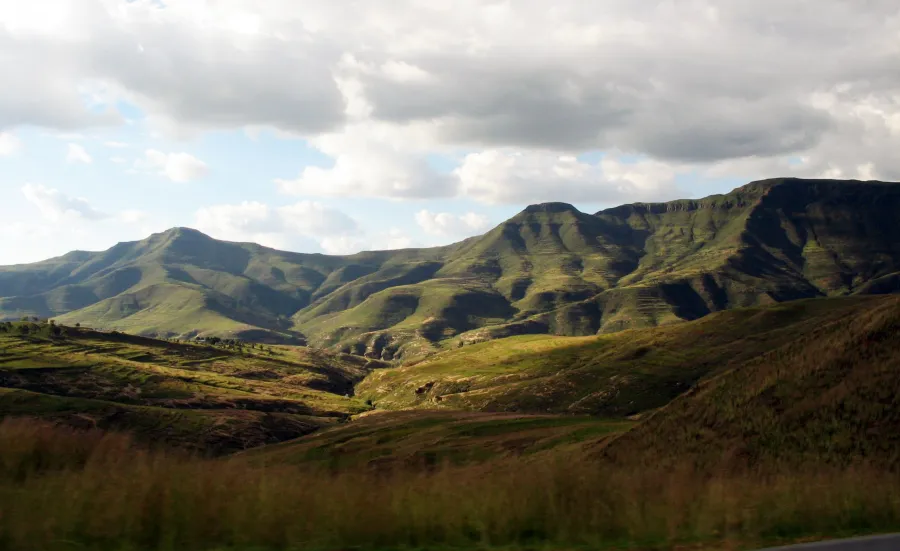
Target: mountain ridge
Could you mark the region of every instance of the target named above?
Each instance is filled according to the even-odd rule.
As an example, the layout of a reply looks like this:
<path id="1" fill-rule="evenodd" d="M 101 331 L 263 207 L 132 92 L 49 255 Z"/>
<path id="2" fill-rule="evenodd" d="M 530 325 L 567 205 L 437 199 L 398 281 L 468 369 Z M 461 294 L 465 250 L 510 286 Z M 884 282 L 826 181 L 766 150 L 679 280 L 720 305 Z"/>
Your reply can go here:
<path id="1" fill-rule="evenodd" d="M 252 243 L 220 241 L 191 228 L 176 227 L 138 241 L 120 243 L 103 252 L 74 251 L 39 263 L 0 267 L 0 319 L 31 315 L 154 336 L 181 337 L 216 335 L 310 344 L 386 359 L 410 359 L 451 346 L 522 333 L 581 335 L 680 322 L 725 309 L 824 296 L 894 292 L 900 288 L 900 232 L 891 224 L 900 204 L 900 183 L 776 178 L 751 182 L 728 193 L 661 203 L 633 203 L 586 214 L 568 203 L 553 202 L 531 205 L 482 235 L 441 247 L 362 252 L 341 256 L 280 251 Z"/>

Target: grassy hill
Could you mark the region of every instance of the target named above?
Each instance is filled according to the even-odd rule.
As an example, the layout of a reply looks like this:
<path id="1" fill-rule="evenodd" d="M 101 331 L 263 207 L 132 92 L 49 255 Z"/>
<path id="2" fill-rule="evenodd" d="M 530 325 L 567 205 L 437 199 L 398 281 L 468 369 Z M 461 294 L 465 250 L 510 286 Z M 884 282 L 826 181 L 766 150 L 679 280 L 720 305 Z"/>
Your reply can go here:
<path id="1" fill-rule="evenodd" d="M 0 326 L 0 416 L 34 416 L 83 428 L 115 429 L 135 433 L 143 440 L 171 444 L 211 453 L 222 453 L 293 438 L 341 421 L 370 408 L 358 399 L 345 397 L 375 363 L 359 357 L 330 354 L 298 347 L 226 348 L 173 342 L 68 327 L 57 329 L 64 334 L 54 337 L 50 325 L 17 323 Z"/>
<path id="2" fill-rule="evenodd" d="M 355 469 L 363 466 L 370 467 L 404 469 L 440 466 L 444 463 L 462 465 L 518 456 L 528 456 L 550 450 L 556 453 L 578 453 L 581 445 L 587 442 L 594 445 L 630 428 L 635 423 L 625 420 L 613 420 L 582 416 L 537 415 L 425 410 L 421 411 L 377 412 L 363 414 L 350 423 L 339 425 L 296 440 L 249 450 L 234 457 L 258 465 L 287 465 L 322 466 L 332 469 Z"/>
<path id="3" fill-rule="evenodd" d="M 11 549 L 353 549 L 754 549 L 784 543 L 896 530 L 900 523 L 896 390 L 899 385 L 900 295 L 819 298 L 720 311 L 689 322 L 582 337 L 527 335 L 447 349 L 416 364 L 393 368 L 366 358 L 290 346 L 241 350 L 74 329 L 55 337 L 53 325 L 3 324 L 0 342 L 0 547 Z M 144 443 L 163 441 L 217 454 L 239 451 L 226 457 L 200 458 L 170 450 L 147 450 Z M 380 409 L 412 407 L 405 411 L 367 411 L 366 396 Z M 12 418 L 25 415 L 55 421 L 54 425 Z M 355 398 L 340 395 L 357 382 Z M 128 431 L 132 437 L 92 429 Z M 60 423 L 90 430 L 74 432 Z"/>
<path id="4" fill-rule="evenodd" d="M 829 463 L 839 466 L 863 462 L 894 469 L 900 465 L 900 442 L 896 429 L 900 420 L 897 391 L 900 386 L 900 296 L 862 301 L 854 312 L 842 317 L 824 318 L 786 343 L 772 342 L 765 353 L 749 361 L 739 363 L 689 390 L 611 444 L 602 454 L 607 458 L 624 463 L 661 465 L 690 462 L 705 470 L 717 468 L 738 469 L 767 464 L 786 464 L 795 469 L 805 463 Z"/>
<path id="5" fill-rule="evenodd" d="M 635 329 L 589 337 L 562 337 L 543 335 L 527 335 L 495 340 L 443 351 L 422 361 L 372 373 L 357 386 L 357 396 L 373 401 L 379 409 L 416 408 L 442 408 L 487 411 L 582 414 L 616 417 L 633 416 L 659 408 L 705 379 L 755 361 L 776 348 L 807 338 L 824 325 L 853 318 L 884 304 L 895 304 L 893 296 L 801 300 L 761 307 L 739 308 L 715 313 L 693 321 L 653 328 Z"/>
<path id="6" fill-rule="evenodd" d="M 24 315 L 59 318 L 63 322 L 154 336 L 231 336 L 272 342 L 305 343 L 387 360 L 413 360 L 450 346 L 521 334 L 584 335 L 667 325 L 724 310 L 815 297 L 890 293 L 900 288 L 900 229 L 892 222 L 900 203 L 900 183 L 776 179 L 750 183 L 728 194 L 666 203 L 625 205 L 588 215 L 565 203 L 534 204 L 482 236 L 445 247 L 332 256 L 281 252 L 252 244 L 217 241 L 193 230 L 178 228 L 101 252 L 76 252 L 35 264 L 0 268 L 0 318 L 17 319 Z"/>

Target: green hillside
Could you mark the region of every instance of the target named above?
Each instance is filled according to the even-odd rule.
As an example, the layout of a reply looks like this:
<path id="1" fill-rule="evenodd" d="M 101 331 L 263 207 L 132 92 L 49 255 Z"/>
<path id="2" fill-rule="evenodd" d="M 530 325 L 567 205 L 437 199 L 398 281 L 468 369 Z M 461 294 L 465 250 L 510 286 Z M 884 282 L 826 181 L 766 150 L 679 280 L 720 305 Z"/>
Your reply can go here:
<path id="1" fill-rule="evenodd" d="M 445 464 L 461 465 L 497 460 L 507 457 L 530 456 L 546 451 L 558 453 L 578 453 L 585 441 L 595 445 L 630 428 L 635 423 L 625 420 L 612 420 L 581 416 L 537 415 L 424 410 L 395 412 L 374 412 L 361 415 L 352 422 L 329 428 L 299 439 L 246 451 L 234 456 L 251 464 L 277 465 L 325 466 L 330 469 L 353 469 L 358 467 L 408 469 L 436 467 Z"/>
<path id="2" fill-rule="evenodd" d="M 347 419 L 350 415 L 371 409 L 358 399 L 345 397 L 353 392 L 353 384 L 378 364 L 363 358 L 325 353 L 300 347 L 228 347 L 180 343 L 66 327 L 25 323 L 0 325 L 0 416 L 33 416 L 81 427 L 123 430 L 137 434 L 144 440 L 181 446 L 210 453 L 222 453 L 289 439 Z"/>
<path id="3" fill-rule="evenodd" d="M 672 324 L 724 310 L 814 297 L 891 293 L 900 287 L 900 231 L 893 221 L 900 204 L 900 184 L 856 181 L 774 179 L 750 183 L 728 194 L 666 203 L 625 205 L 588 215 L 564 203 L 534 204 L 485 234 L 447 247 L 363 253 L 347 256 L 287 253 L 252 244 L 217 241 L 194 230 L 178 228 L 101 252 L 76 252 L 35 264 L 0 268 L 0 318 L 18 319 L 24 316 L 55 317 L 64 322 L 145 335 L 186 338 L 211 335 L 287 343 L 305 343 L 387 360 L 411 361 L 453 346 L 521 334 L 581 336 Z"/>
<path id="4" fill-rule="evenodd" d="M 629 330 L 589 337 L 562 337 L 543 335 L 524 335 L 475 344 L 438 353 L 426 360 L 372 373 L 357 386 L 357 396 L 373 401 L 378 409 L 419 408 L 442 408 L 486 411 L 585 414 L 613 417 L 630 417 L 661 407 L 704 379 L 755 360 L 775 348 L 804 339 L 824 325 L 848 319 L 888 302 L 895 297 L 845 297 L 828 299 L 810 299 L 763 307 L 739 308 L 716 313 L 693 321 L 661 327 Z"/>
<path id="5" fill-rule="evenodd" d="M 804 463 L 830 463 L 839 467 L 860 462 L 895 469 L 900 463 L 900 440 L 896 429 L 900 420 L 897 390 L 900 386 L 900 296 L 861 301 L 859 308 L 845 316 L 824 318 L 786 343 L 770 342 L 767 352 L 751 360 L 735 364 L 720 375 L 700 383 L 611 444 L 603 453 L 609 459 L 628 464 L 665 465 L 691 463 L 706 471 L 718 468 L 739 469 L 769 464 L 786 464 L 791 468 L 802 467 Z"/>

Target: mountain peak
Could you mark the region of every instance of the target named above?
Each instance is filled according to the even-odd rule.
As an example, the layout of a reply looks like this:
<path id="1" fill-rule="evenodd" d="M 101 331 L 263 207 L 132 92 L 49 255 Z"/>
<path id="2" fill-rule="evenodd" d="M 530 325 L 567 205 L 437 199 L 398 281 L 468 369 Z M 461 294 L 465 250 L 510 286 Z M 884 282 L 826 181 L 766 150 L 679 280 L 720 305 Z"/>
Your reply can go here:
<path id="1" fill-rule="evenodd" d="M 210 237 L 205 234 L 195 229 L 187 227 L 174 227 L 162 232 L 163 236 L 171 237 L 190 236 L 195 236 Z"/>
<path id="2" fill-rule="evenodd" d="M 146 241 L 167 246 L 173 244 L 185 242 L 200 242 L 212 240 L 211 237 L 195 229 L 187 227 L 174 227 L 162 232 L 153 234 L 146 239 Z"/>
<path id="3" fill-rule="evenodd" d="M 566 212 L 581 213 L 578 209 L 571 204 L 559 202 L 547 202 L 545 203 L 534 204 L 527 207 L 523 210 L 523 213 L 562 213 Z"/>

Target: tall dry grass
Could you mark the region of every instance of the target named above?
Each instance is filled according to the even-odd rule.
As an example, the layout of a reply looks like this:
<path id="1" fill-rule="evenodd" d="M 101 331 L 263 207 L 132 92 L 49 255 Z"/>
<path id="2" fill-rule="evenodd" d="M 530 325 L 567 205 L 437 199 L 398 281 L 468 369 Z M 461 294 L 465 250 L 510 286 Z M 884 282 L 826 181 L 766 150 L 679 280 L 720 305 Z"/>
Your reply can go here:
<path id="1" fill-rule="evenodd" d="M 416 548 L 543 547 L 615 547 L 666 548 L 678 542 L 745 542 L 891 530 L 900 524 L 900 480 L 896 475 L 862 467 L 838 471 L 816 469 L 768 474 L 705 476 L 689 470 L 645 471 L 611 470 L 587 459 L 558 457 L 544 461 L 507 460 L 487 465 L 424 470 L 315 472 L 295 467 L 257 467 L 238 460 L 209 460 L 149 451 L 134 446 L 127 437 L 69 430 L 30 421 L 6 420 L 0 423 L 0 548 L 8 551 L 82 549 L 141 550 Z"/>

